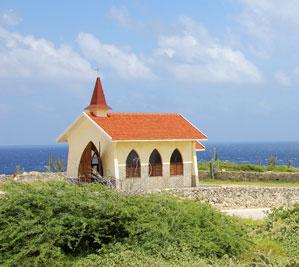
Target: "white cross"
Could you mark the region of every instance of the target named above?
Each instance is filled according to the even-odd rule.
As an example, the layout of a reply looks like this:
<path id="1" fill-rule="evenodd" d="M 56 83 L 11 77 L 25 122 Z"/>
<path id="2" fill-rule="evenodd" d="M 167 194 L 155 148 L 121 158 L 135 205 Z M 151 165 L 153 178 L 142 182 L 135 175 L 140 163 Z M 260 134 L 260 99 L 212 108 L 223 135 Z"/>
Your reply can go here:
<path id="1" fill-rule="evenodd" d="M 99 68 L 98 64 L 95 69 L 97 76 L 98 78 L 100 75 Z"/>

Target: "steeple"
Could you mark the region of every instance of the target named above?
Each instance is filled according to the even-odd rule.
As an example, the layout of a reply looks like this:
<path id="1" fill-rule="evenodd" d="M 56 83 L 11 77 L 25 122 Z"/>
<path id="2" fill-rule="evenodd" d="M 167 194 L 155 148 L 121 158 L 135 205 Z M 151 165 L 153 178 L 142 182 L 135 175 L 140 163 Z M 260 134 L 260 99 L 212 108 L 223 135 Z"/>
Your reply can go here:
<path id="1" fill-rule="evenodd" d="M 107 105 L 101 82 L 100 78 L 98 77 L 97 77 L 93 93 L 90 103 L 91 104 L 84 109 L 87 110 L 94 114 L 96 116 L 107 116 L 107 112 L 112 108 L 108 105 Z"/>

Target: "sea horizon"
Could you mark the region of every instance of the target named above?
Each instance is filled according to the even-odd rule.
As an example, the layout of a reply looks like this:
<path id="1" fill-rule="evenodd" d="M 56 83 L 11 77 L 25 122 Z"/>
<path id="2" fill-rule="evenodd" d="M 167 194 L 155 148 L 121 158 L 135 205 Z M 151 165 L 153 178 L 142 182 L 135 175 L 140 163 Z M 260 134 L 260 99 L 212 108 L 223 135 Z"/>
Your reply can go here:
<path id="1" fill-rule="evenodd" d="M 203 140 L 205 141 L 200 141 L 204 144 L 209 144 L 207 143 L 214 144 L 231 144 L 240 143 L 244 144 L 249 143 L 254 143 L 258 144 L 261 143 L 266 144 L 285 143 L 299 143 L 299 140 L 287 140 L 269 141 L 250 141 L 252 140 L 246 141 L 219 141 Z M 0 144 L 0 147 L 12 147 L 16 146 L 20 147 L 35 146 L 68 146 L 67 143 L 57 143 L 53 142 L 55 143 L 41 144 Z"/>
<path id="2" fill-rule="evenodd" d="M 267 165 L 268 159 L 272 156 L 276 156 L 278 165 L 284 165 L 291 163 L 292 166 L 299 167 L 299 141 L 256 142 L 252 141 L 244 142 L 224 142 L 220 141 L 216 142 L 210 142 L 208 141 L 203 144 L 206 146 L 206 151 L 197 152 L 198 161 L 207 161 L 211 159 L 215 149 L 220 160 L 229 161 L 245 164 L 256 164 Z M 26 172 L 35 171 L 46 171 L 49 155 L 55 160 L 60 158 L 66 165 L 68 152 L 68 144 L 53 144 L 29 145 L 0 145 L 0 174 L 14 174 L 17 168 Z"/>

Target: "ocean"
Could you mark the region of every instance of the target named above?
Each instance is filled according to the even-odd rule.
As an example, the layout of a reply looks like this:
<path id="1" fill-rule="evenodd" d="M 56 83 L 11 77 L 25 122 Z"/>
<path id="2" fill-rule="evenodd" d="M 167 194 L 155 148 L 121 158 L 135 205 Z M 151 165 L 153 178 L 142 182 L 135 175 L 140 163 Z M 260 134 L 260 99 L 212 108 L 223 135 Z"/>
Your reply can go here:
<path id="1" fill-rule="evenodd" d="M 206 151 L 202 152 L 198 152 L 198 161 L 206 161 L 211 159 L 214 150 L 216 149 L 219 159 L 231 161 L 238 163 L 249 163 L 267 165 L 268 159 L 272 156 L 277 157 L 278 165 L 283 165 L 291 161 L 293 166 L 299 167 L 299 142 L 287 142 L 265 143 L 214 143 L 206 142 Z M 67 158 L 68 149 L 67 145 L 43 145 L 39 146 L 0 146 L 0 174 L 12 174 L 16 172 L 16 166 L 22 170 L 27 171 L 45 171 L 45 167 L 48 163 L 49 154 L 54 159 L 60 159 L 66 162 Z"/>

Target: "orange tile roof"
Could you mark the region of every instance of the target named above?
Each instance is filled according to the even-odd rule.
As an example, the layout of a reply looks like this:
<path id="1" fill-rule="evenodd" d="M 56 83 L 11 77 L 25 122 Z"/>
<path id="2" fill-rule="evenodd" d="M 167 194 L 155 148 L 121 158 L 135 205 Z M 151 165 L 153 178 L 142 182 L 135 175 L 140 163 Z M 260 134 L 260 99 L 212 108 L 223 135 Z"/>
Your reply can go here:
<path id="1" fill-rule="evenodd" d="M 98 117 L 93 115 L 89 112 L 85 113 L 104 130 L 107 134 L 111 136 L 112 140 L 124 141 L 135 140 L 162 140 L 185 139 L 200 140 L 208 138 L 204 134 L 185 119 L 182 115 L 178 114 L 145 113 L 108 113 L 108 117 Z"/>
<path id="2" fill-rule="evenodd" d="M 199 142 L 196 142 L 196 150 L 205 150 L 205 146 Z"/>

